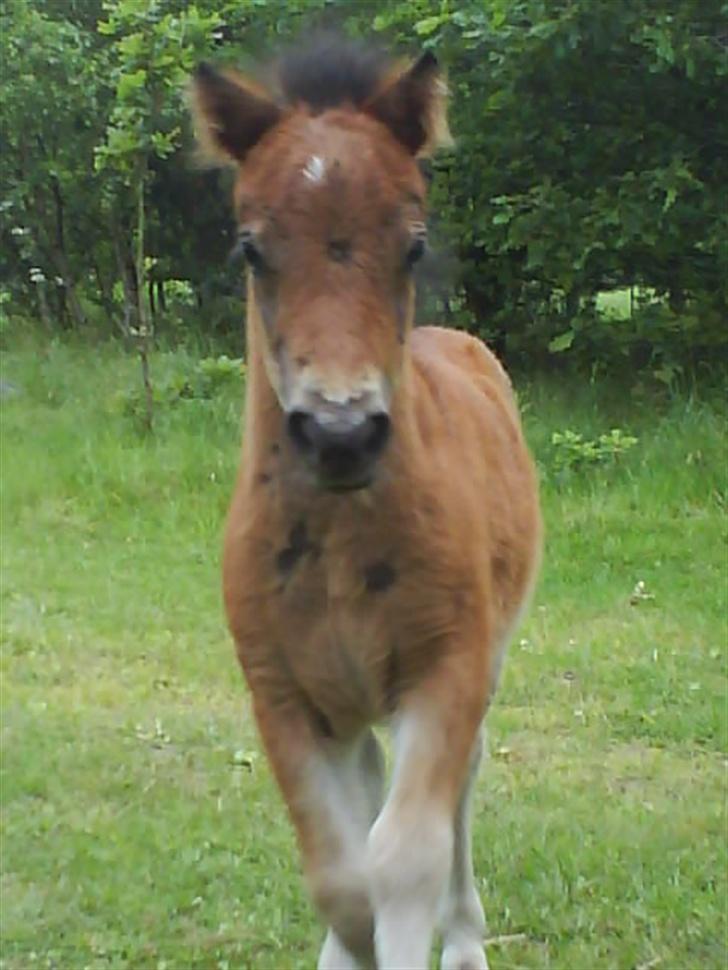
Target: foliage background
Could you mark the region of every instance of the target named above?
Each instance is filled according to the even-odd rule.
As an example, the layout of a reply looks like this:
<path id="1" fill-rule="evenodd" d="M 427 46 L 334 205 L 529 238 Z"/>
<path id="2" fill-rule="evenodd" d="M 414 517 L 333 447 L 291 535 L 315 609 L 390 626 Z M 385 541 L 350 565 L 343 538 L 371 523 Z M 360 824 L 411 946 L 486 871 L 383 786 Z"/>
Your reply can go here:
<path id="1" fill-rule="evenodd" d="M 117 332 L 172 340 L 193 332 L 230 350 L 240 342 L 241 269 L 225 261 L 232 244 L 225 175 L 196 168 L 184 97 L 186 77 L 199 59 L 247 66 L 318 26 L 334 26 L 345 34 L 376 39 L 408 53 L 432 47 L 449 71 L 456 148 L 429 164 L 436 247 L 426 274 L 422 315 L 482 333 L 509 362 L 547 368 L 568 361 L 594 369 L 644 368 L 667 383 L 726 352 L 728 292 L 728 113 L 725 94 L 728 75 L 728 4 L 720 0 L 356 0 L 4 0 L 0 8 L 0 47 L 4 92 L 0 112 L 3 151 L 0 160 L 0 295 L 5 316 L 41 315 L 49 329 L 72 327 L 95 336 Z"/>

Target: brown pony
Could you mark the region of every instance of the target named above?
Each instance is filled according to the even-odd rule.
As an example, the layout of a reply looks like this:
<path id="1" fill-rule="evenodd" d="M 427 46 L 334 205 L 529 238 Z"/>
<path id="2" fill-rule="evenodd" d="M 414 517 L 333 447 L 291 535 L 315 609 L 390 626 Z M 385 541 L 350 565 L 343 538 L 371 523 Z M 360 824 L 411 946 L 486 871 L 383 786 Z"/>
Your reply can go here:
<path id="1" fill-rule="evenodd" d="M 443 86 L 432 54 L 397 70 L 367 49 L 330 41 L 282 60 L 276 97 L 238 75 L 201 66 L 192 84 L 198 127 L 206 146 L 237 166 L 234 199 L 241 245 L 248 262 L 246 431 L 243 458 L 228 521 L 224 557 L 224 600 L 263 742 L 296 829 L 310 892 L 328 928 L 319 968 L 426 968 L 436 928 L 443 934 L 442 968 L 476 970 L 487 966 L 483 945 L 484 919 L 471 864 L 469 796 L 481 754 L 481 723 L 494 691 L 505 646 L 534 583 L 541 545 L 537 487 L 508 377 L 485 345 L 468 335 L 432 327 L 413 329 L 413 267 L 425 248 L 425 185 L 416 160 L 447 138 Z M 393 729 L 392 781 L 385 793 L 383 756 L 371 726 L 383 721 Z"/>

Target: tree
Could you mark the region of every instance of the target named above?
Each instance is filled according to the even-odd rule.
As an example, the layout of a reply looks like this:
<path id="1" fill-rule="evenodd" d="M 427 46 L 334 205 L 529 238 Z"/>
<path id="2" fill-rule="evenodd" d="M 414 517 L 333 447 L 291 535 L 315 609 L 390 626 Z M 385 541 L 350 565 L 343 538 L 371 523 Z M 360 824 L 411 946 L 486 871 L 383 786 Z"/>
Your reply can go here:
<path id="1" fill-rule="evenodd" d="M 79 293 L 89 274 L 88 254 L 103 232 L 99 216 L 101 181 L 93 171 L 93 150 L 103 130 L 99 122 L 103 92 L 95 75 L 88 36 L 69 21 L 55 21 L 22 0 L 10 0 L 0 15 L 0 59 L 5 67 L 0 113 L 3 147 L 0 157 L 0 184 L 2 188 L 3 241 L 11 274 L 19 275 L 45 300 L 45 281 L 51 281 L 60 320 L 65 320 L 67 310 L 76 326 L 83 326 L 86 317 Z"/>
<path id="2" fill-rule="evenodd" d="M 632 0 L 615 10 L 614 0 L 331 0 L 7 0 L 0 10 L 0 52 L 6 72 L 0 110 L 0 284 L 13 301 L 52 321 L 119 327 L 134 338 L 143 354 L 168 280 L 184 281 L 210 320 L 210 294 L 239 290 L 239 269 L 225 265 L 233 228 L 217 174 L 195 171 L 183 92 L 190 72 L 200 58 L 243 67 L 261 61 L 313 26 L 330 23 L 356 36 L 382 35 L 388 45 L 416 54 L 423 46 L 433 48 L 449 70 L 455 150 L 432 163 L 431 210 L 444 249 L 457 267 L 446 294 L 441 286 L 437 309 L 488 338 L 502 354 L 536 363 L 564 353 L 584 359 L 627 352 L 642 360 L 715 358 L 727 342 L 728 216 L 723 196 L 728 178 L 728 121 L 724 94 L 728 72 L 727 0 Z M 639 287 L 647 304 L 617 328 L 595 311 L 597 293 L 624 286 Z M 224 305 L 224 325 L 237 329 L 239 316 Z"/>
<path id="3" fill-rule="evenodd" d="M 599 290 L 637 284 L 667 295 L 683 319 L 666 318 L 670 338 L 683 350 L 723 342 L 728 282 L 728 213 L 723 199 L 728 177 L 728 115 L 724 109 L 728 65 L 727 4 L 719 0 L 635 0 L 616 9 L 613 0 L 466 0 L 456 3 L 397 3 L 377 15 L 375 27 L 397 31 L 401 38 L 415 35 L 438 51 L 451 67 L 453 125 L 458 149 L 438 165 L 433 195 L 461 257 L 463 292 L 473 315 L 502 348 L 531 355 L 548 344 L 558 348 L 594 331 L 593 300 Z"/>
<path id="4" fill-rule="evenodd" d="M 153 159 L 165 159 L 173 153 L 181 138 L 180 99 L 184 84 L 206 44 L 207 36 L 220 22 L 214 14 L 202 16 L 193 4 L 177 13 L 165 9 L 166 5 L 154 0 L 141 5 L 137 0 L 116 0 L 104 5 L 108 17 L 98 24 L 99 33 L 112 39 L 110 50 L 111 75 L 115 83 L 115 98 L 106 132 L 106 140 L 96 149 L 96 169 L 107 176 L 106 209 L 111 219 L 121 197 L 133 212 L 134 237 L 133 290 L 137 305 L 131 307 L 132 287 L 125 287 L 129 319 L 136 319 L 130 330 L 137 342 L 146 396 L 146 427 L 151 431 L 153 418 L 153 395 L 149 372 L 151 325 L 146 285 L 147 268 L 146 251 L 147 197 Z"/>

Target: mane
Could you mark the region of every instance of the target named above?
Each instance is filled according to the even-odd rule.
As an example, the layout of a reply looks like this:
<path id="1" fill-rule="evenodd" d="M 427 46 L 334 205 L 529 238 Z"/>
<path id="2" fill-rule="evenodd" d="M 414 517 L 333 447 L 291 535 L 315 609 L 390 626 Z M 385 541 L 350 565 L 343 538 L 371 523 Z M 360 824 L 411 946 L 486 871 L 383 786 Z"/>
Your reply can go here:
<path id="1" fill-rule="evenodd" d="M 278 78 L 284 99 L 288 104 L 304 103 L 317 113 L 349 102 L 358 108 L 377 91 L 392 69 L 392 62 L 380 48 L 350 40 L 337 34 L 327 33 L 316 35 L 303 45 L 291 48 L 278 63 Z"/>

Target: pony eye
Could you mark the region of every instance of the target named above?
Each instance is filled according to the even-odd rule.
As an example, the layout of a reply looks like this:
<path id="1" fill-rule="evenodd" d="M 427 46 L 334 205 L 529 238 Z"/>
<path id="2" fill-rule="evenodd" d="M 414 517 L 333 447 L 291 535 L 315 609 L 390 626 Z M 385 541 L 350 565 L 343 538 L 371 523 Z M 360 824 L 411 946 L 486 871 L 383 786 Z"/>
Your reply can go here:
<path id="1" fill-rule="evenodd" d="M 234 253 L 243 257 L 255 274 L 266 270 L 266 265 L 265 260 L 252 234 L 249 230 L 244 230 L 239 233 Z"/>
<path id="2" fill-rule="evenodd" d="M 411 241 L 406 258 L 406 263 L 408 268 L 412 268 L 424 255 L 426 251 L 426 238 L 424 234 L 419 234 Z"/>

